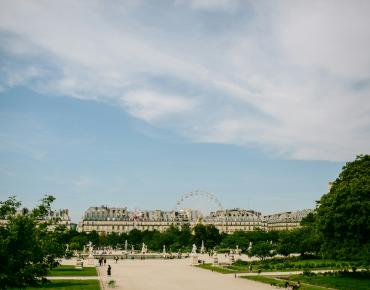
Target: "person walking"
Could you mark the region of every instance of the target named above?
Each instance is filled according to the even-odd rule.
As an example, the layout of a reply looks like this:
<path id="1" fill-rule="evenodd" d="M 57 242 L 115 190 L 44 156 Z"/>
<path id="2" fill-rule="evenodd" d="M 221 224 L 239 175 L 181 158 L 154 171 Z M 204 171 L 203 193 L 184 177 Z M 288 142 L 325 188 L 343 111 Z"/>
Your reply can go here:
<path id="1" fill-rule="evenodd" d="M 109 264 L 107 270 L 107 275 L 110 276 L 111 276 L 111 267 Z"/>
<path id="2" fill-rule="evenodd" d="M 104 258 L 104 265 L 106 265 L 106 258 Z"/>

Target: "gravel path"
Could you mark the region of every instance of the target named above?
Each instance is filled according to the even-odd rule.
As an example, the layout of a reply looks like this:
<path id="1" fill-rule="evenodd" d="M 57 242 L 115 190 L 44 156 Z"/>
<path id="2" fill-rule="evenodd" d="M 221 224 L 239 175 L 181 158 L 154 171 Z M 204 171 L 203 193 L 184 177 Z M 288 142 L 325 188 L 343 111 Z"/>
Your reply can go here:
<path id="1" fill-rule="evenodd" d="M 268 285 L 244 279 L 237 278 L 233 275 L 226 275 L 190 266 L 190 259 L 183 259 L 179 260 L 176 259 L 172 260 L 124 260 L 120 261 L 116 264 L 110 260 L 109 263 L 112 268 L 112 277 L 107 277 L 107 266 L 102 267 L 98 267 L 98 272 L 101 278 L 103 289 L 108 289 L 108 282 L 113 279 L 116 283 L 116 289 L 121 290 L 202 290 L 208 289 L 217 290 L 269 290 L 274 288 Z"/>

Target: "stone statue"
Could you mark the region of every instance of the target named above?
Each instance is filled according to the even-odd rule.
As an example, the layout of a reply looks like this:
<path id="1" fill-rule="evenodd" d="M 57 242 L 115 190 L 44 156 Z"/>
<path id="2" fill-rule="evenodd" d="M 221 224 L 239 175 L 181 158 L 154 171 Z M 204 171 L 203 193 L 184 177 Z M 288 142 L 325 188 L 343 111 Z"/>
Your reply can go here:
<path id="1" fill-rule="evenodd" d="M 142 248 L 141 252 L 142 254 L 146 254 L 147 250 L 147 245 L 146 247 L 145 243 L 142 244 Z"/>
<path id="2" fill-rule="evenodd" d="M 235 253 L 238 255 L 242 254 L 241 253 L 241 248 L 240 250 L 238 245 L 236 245 Z"/>
<path id="3" fill-rule="evenodd" d="M 203 254 L 205 253 L 205 249 L 204 242 L 202 239 L 201 250 L 200 248 L 200 253 Z"/>
<path id="4" fill-rule="evenodd" d="M 93 247 L 92 243 L 90 240 L 88 244 L 87 247 L 88 245 L 88 250 L 89 254 L 87 260 L 88 265 L 94 265 Z"/>
<path id="5" fill-rule="evenodd" d="M 166 253 L 166 247 L 167 246 L 163 245 L 163 255 L 167 254 Z"/>
<path id="6" fill-rule="evenodd" d="M 89 241 L 88 246 L 89 256 L 92 255 L 93 249 L 92 243 L 93 242 Z"/>
<path id="7" fill-rule="evenodd" d="M 192 252 L 190 253 L 195 254 L 196 254 L 197 248 L 195 244 L 193 244 L 192 247 Z"/>
<path id="8" fill-rule="evenodd" d="M 131 250 L 132 255 L 134 252 L 134 245 L 132 245 Z"/>
<path id="9" fill-rule="evenodd" d="M 125 241 L 124 249 L 127 253 L 128 246 L 128 242 L 126 239 Z"/>

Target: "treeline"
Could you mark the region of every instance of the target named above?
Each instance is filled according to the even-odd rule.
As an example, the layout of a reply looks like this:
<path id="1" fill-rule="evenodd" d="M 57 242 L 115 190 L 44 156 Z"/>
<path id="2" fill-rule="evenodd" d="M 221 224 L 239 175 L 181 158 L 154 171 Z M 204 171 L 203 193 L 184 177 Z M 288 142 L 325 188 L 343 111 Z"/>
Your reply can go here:
<path id="1" fill-rule="evenodd" d="M 212 225 L 206 225 L 198 224 L 192 229 L 187 225 L 180 228 L 173 225 L 164 232 L 154 231 L 140 231 L 135 229 L 127 233 L 112 233 L 99 235 L 96 231 L 88 233 L 72 231 L 66 231 L 63 238 L 63 244 L 69 244 L 69 249 L 81 251 L 86 244 L 90 241 L 97 247 L 110 247 L 116 249 L 123 249 L 127 240 L 129 251 L 133 245 L 135 250 L 140 250 L 143 242 L 148 246 L 149 251 L 162 251 L 164 244 L 168 252 L 190 252 L 194 243 L 200 249 L 203 240 L 207 251 L 227 252 L 238 247 L 242 252 L 251 256 L 257 256 L 263 259 L 278 254 L 286 256 L 293 253 L 299 253 L 302 255 L 313 254 L 318 255 L 320 248 L 319 237 L 312 232 L 310 227 L 306 226 L 296 229 L 288 231 L 269 231 L 257 230 L 248 232 L 242 231 L 238 231 L 231 234 L 220 233 L 219 230 Z"/>

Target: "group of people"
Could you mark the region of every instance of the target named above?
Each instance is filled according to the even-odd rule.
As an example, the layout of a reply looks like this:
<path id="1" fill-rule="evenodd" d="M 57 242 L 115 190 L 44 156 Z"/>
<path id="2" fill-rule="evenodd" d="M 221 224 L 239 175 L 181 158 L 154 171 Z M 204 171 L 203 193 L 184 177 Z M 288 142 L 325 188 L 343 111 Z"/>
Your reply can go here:
<path id="1" fill-rule="evenodd" d="M 106 265 L 106 258 L 100 257 L 99 260 L 99 266 Z"/>
<path id="2" fill-rule="evenodd" d="M 103 266 L 104 265 L 105 267 L 107 260 L 106 262 L 106 258 L 101 257 L 97 260 L 99 261 L 99 266 Z M 111 276 L 111 267 L 108 263 L 107 274 L 109 276 Z M 117 264 L 118 257 L 115 257 L 114 258 L 116 261 Z M 117 258 L 117 260 L 115 259 Z"/>

